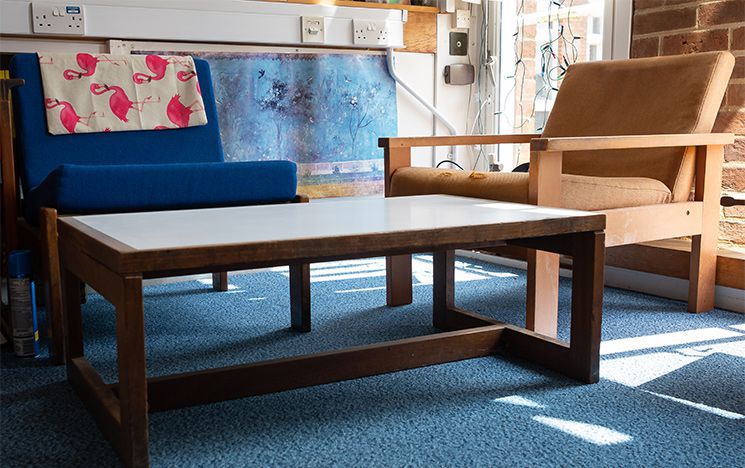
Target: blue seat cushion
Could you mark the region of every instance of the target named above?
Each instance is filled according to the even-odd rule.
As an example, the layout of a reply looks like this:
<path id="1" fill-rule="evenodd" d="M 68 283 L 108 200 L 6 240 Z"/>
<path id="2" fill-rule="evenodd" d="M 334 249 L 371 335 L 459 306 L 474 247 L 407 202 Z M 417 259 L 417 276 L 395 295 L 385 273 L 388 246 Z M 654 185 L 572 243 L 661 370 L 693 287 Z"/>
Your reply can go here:
<path id="1" fill-rule="evenodd" d="M 297 179 L 295 163 L 288 161 L 260 161 L 262 162 L 158 164 L 134 165 L 79 165 L 65 164 L 58 167 L 47 176 L 42 183 L 28 192 L 24 202 L 24 209 L 27 220 L 33 224 L 38 224 L 40 207 L 56 208 L 61 214 L 82 214 L 164 210 L 261 204 L 292 201 L 296 194 Z"/>

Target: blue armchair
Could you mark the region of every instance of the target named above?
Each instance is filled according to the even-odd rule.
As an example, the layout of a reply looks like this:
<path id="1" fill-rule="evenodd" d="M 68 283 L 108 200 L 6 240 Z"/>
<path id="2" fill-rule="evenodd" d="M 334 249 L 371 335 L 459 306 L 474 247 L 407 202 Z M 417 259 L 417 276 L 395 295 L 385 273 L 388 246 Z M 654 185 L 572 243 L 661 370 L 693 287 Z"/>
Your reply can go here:
<path id="1" fill-rule="evenodd" d="M 276 161 L 225 163 L 223 153 L 209 66 L 204 60 L 194 60 L 208 120 L 207 125 L 174 130 L 91 133 L 54 136 L 47 132 L 44 101 L 38 59 L 35 54 L 17 54 L 10 61 L 11 78 L 22 79 L 26 83 L 13 89 L 14 126 L 17 173 L 21 188 L 22 198 L 16 226 L 3 226 L 9 249 L 14 242 L 38 249 L 40 254 L 42 278 L 47 285 L 47 316 L 51 324 L 50 351 L 56 363 L 63 362 L 63 332 L 61 315 L 59 269 L 56 240 L 56 221 L 58 214 L 91 214 L 215 207 L 308 201 L 297 193 L 296 165 L 289 161 Z M 14 168 L 10 145 L 3 145 L 3 180 L 5 188 L 14 187 L 17 181 L 15 174 L 6 174 L 6 167 Z M 227 272 L 214 272 L 212 285 L 218 290 L 227 290 Z M 15 212 L 18 202 L 4 196 L 3 207 Z"/>

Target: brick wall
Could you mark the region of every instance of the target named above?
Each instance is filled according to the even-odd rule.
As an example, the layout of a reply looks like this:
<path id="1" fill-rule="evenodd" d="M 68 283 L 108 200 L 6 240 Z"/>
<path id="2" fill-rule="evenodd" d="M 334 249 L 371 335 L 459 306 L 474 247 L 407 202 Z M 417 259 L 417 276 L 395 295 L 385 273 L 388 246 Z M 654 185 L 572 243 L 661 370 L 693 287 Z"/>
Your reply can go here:
<path id="1" fill-rule="evenodd" d="M 714 128 L 713 132 L 731 132 L 737 135 L 736 145 L 725 147 L 725 160 L 723 168 L 723 192 L 745 194 L 745 0 L 692 1 L 688 0 L 634 0 L 634 14 L 633 18 L 631 56 L 636 57 L 683 54 L 719 50 L 730 50 L 736 57 L 736 65 Z M 731 207 L 722 210 L 720 222 L 720 242 L 745 248 L 745 207 Z"/>

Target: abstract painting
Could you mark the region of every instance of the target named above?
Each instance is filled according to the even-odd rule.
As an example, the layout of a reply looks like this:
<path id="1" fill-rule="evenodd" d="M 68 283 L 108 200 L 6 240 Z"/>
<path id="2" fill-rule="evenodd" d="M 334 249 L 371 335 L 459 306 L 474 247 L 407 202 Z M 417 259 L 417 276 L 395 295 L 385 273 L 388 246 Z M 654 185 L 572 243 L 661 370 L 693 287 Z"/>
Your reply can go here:
<path id="1" fill-rule="evenodd" d="M 285 53 L 188 52 L 192 56 L 205 59 L 210 63 L 218 110 L 222 141 L 227 161 L 251 161 L 288 159 L 298 163 L 298 191 L 314 198 L 379 194 L 383 189 L 383 168 L 382 151 L 377 145 L 378 137 L 397 135 L 396 94 L 395 83 L 387 72 L 384 56 L 352 53 L 293 54 Z"/>

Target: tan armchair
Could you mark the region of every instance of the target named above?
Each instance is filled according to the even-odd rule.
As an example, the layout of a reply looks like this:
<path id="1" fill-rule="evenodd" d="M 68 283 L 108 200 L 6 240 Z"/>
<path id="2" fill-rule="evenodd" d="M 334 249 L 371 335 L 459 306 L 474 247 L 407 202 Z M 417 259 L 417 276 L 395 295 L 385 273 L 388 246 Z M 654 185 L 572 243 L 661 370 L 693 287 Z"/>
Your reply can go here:
<path id="1" fill-rule="evenodd" d="M 380 139 L 379 146 L 385 149 L 385 196 L 398 196 L 438 193 L 604 212 L 607 218 L 606 247 L 693 235 L 690 265 L 689 312 L 704 312 L 713 308 L 723 145 L 734 143 L 733 134 L 710 134 L 734 64 L 734 57 L 726 51 L 691 55 L 583 63 L 569 67 L 542 135 L 495 135 Z M 444 146 L 530 142 L 530 173 L 479 173 L 442 169 L 410 167 L 410 147 Z M 528 250 L 528 271 L 527 328 L 554 337 L 557 331 L 558 280 L 559 258 L 555 254 Z M 389 306 L 411 303 L 411 256 L 387 257 L 387 285 Z"/>

